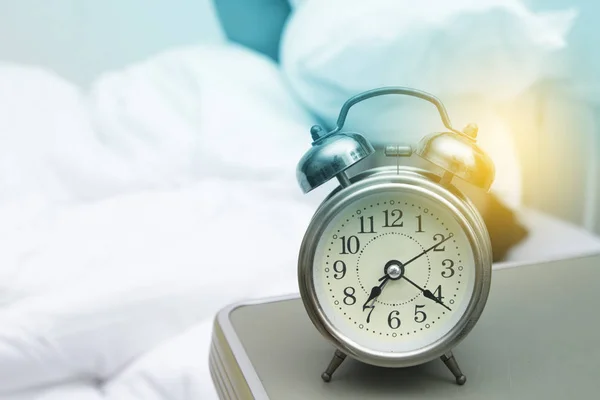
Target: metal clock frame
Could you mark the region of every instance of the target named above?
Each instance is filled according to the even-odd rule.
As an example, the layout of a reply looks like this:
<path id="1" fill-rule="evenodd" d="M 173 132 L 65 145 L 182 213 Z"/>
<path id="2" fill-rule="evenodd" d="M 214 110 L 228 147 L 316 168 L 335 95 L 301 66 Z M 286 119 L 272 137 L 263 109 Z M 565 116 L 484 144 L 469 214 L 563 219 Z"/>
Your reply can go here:
<path id="1" fill-rule="evenodd" d="M 487 229 L 481 217 L 469 199 L 451 184 L 443 185 L 439 183 L 440 177 L 429 171 L 406 166 L 398 169 L 394 167 L 384 167 L 371 169 L 352 178 L 352 184 L 344 188 L 339 187 L 326 198 L 315 213 L 304 236 L 299 253 L 298 276 L 301 297 L 310 319 L 323 336 L 331 342 L 338 350 L 328 369 L 330 373 L 325 372 L 322 376 L 327 382 L 331 375 L 347 354 L 361 362 L 384 367 L 406 367 L 427 362 L 439 357 L 452 369 L 447 360 L 455 364 L 457 372 L 453 371 L 459 384 L 463 384 L 466 379 L 458 367 L 451 351 L 471 330 L 478 320 L 485 306 L 490 291 L 492 259 L 491 245 Z M 356 200 L 368 195 L 391 190 L 415 193 L 428 198 L 440 204 L 454 216 L 467 236 L 473 252 L 476 270 L 475 281 L 472 295 L 466 310 L 454 327 L 440 339 L 424 347 L 410 352 L 394 353 L 371 350 L 346 337 L 329 321 L 317 299 L 313 279 L 314 259 L 318 244 L 326 228 L 335 216 Z"/>

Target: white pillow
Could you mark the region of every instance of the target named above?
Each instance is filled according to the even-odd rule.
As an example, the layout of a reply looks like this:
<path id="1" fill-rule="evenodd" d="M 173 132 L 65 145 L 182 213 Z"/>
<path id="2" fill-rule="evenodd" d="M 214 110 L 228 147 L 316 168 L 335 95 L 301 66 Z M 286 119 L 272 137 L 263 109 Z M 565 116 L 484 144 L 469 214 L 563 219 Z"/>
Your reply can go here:
<path id="1" fill-rule="evenodd" d="M 431 0 L 418 2 L 393 0 L 328 0 L 306 2 L 296 9 L 284 32 L 281 51 L 282 65 L 286 79 L 299 98 L 329 126 L 333 126 L 344 101 L 359 92 L 381 86 L 408 86 L 434 93 L 444 101 L 456 128 L 460 129 L 469 122 L 476 122 L 480 127 L 480 145 L 492 155 L 497 167 L 497 178 L 493 188 L 508 204 L 517 205 L 520 200 L 520 173 L 513 139 L 494 106 L 496 101 L 511 99 L 540 79 L 554 73 L 543 65 L 552 52 L 564 46 L 564 37 L 573 17 L 572 11 L 541 16 L 532 14 L 518 1 L 487 0 L 447 1 Z M 387 97 L 365 102 L 353 108 L 349 113 L 348 127 L 364 132 L 377 142 L 407 142 L 415 144 L 423 135 L 443 127 L 433 107 L 416 99 Z"/>

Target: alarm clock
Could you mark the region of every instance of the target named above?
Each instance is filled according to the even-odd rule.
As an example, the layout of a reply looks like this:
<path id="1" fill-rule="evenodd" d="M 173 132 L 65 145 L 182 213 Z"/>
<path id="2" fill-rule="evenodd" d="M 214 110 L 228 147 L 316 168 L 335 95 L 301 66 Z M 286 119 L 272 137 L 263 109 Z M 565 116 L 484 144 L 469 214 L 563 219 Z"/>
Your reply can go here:
<path id="1" fill-rule="evenodd" d="M 300 294 L 307 313 L 315 327 L 336 348 L 333 358 L 321 376 L 328 383 L 334 372 L 347 356 L 368 364 L 386 367 L 408 367 L 441 358 L 461 386 L 467 381 L 451 351 L 477 323 L 485 306 L 490 288 L 492 259 L 490 238 L 482 218 L 469 199 L 451 183 L 456 176 L 486 191 L 492 184 L 495 172 L 493 162 L 476 143 L 477 127 L 472 123 L 462 131 L 453 129 L 442 101 L 429 93 L 405 87 L 383 87 L 359 94 L 351 98 L 342 106 L 335 128 L 328 132 L 318 124 L 311 128 L 312 146 L 297 165 L 297 177 L 300 187 L 306 193 L 335 177 L 340 184 L 319 206 L 306 231 L 299 251 L 298 274 Z M 352 105 L 373 97 L 392 94 L 413 96 L 434 104 L 447 131 L 426 135 L 415 148 L 414 153 L 425 160 L 427 169 L 399 165 L 373 168 L 349 177 L 347 169 L 376 152 L 371 144 L 362 134 L 342 130 Z M 413 154 L 411 145 L 388 145 L 384 151 L 387 157 L 407 157 Z"/>

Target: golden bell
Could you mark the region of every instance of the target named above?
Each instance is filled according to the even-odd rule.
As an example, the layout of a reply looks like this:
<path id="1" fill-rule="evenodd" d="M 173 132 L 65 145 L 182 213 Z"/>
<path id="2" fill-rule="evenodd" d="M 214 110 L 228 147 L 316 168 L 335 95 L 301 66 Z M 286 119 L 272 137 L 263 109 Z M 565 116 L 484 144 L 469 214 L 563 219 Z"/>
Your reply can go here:
<path id="1" fill-rule="evenodd" d="M 477 128 L 473 123 L 464 129 L 462 133 L 451 132 L 433 133 L 423 138 L 419 143 L 416 153 L 423 158 L 440 167 L 449 173 L 458 177 L 488 192 L 495 176 L 495 167 L 490 157 L 475 143 L 475 139 L 477 132 Z"/>

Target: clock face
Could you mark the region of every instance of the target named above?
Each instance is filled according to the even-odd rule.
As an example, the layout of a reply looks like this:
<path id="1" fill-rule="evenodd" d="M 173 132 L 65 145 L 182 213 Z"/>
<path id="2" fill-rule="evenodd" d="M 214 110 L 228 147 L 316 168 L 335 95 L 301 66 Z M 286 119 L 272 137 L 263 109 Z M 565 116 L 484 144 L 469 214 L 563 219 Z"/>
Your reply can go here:
<path id="1" fill-rule="evenodd" d="M 412 191 L 386 190 L 356 200 L 338 213 L 325 228 L 316 249 L 312 277 L 318 303 L 329 322 L 349 341 L 373 351 L 396 353 L 412 352 L 432 344 L 446 335 L 456 326 L 466 311 L 474 291 L 476 272 L 473 249 L 459 221 L 451 211 L 441 203 L 427 196 Z"/>

